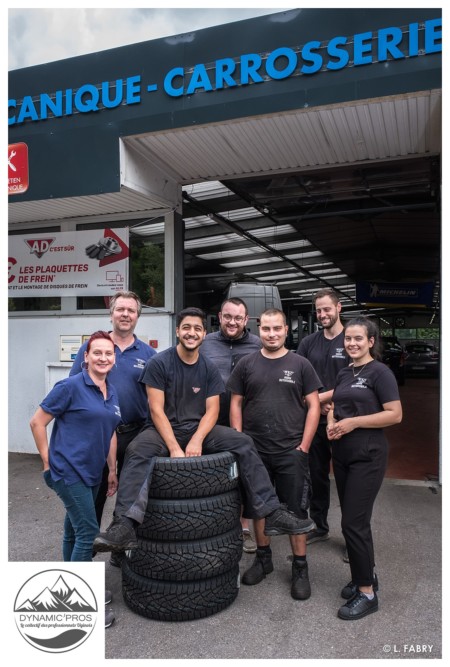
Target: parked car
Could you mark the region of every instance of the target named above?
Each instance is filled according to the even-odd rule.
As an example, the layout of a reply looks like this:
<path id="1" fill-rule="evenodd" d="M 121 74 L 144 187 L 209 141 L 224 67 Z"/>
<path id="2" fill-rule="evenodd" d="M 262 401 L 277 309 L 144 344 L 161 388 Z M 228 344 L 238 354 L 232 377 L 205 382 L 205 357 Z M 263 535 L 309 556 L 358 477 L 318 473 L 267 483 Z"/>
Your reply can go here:
<path id="1" fill-rule="evenodd" d="M 439 352 L 437 348 L 434 344 L 419 342 L 415 342 L 413 343 L 408 343 L 405 348 L 407 353 L 405 368 L 407 375 L 429 375 L 435 377 L 439 376 Z"/>
<path id="2" fill-rule="evenodd" d="M 403 386 L 405 383 L 405 365 L 406 355 L 404 350 L 397 337 L 393 336 L 391 337 L 382 337 L 381 339 L 383 347 L 382 358 L 383 363 L 390 367 L 396 378 L 399 386 Z"/>

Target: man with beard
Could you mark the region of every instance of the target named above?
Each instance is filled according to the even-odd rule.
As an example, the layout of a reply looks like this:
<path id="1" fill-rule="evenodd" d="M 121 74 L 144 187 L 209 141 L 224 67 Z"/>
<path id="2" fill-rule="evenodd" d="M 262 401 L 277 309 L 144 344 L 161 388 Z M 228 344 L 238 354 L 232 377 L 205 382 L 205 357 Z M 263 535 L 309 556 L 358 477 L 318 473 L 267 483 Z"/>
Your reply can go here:
<path id="1" fill-rule="evenodd" d="M 237 365 L 230 377 L 228 387 L 231 393 L 230 425 L 251 436 L 281 500 L 299 517 L 306 519 L 309 502 L 309 485 L 308 452 L 319 421 L 320 405 L 318 393 L 321 383 L 310 362 L 284 347 L 288 331 L 285 314 L 279 309 L 269 309 L 261 314 L 259 327 L 262 349 L 243 358 Z M 254 521 L 257 549 L 254 563 L 242 576 L 242 584 L 253 585 L 260 583 L 273 569 L 269 532 L 265 532 L 264 518 L 259 518 Z M 307 600 L 311 594 L 306 557 L 306 535 L 290 535 L 291 548 L 293 555 L 291 593 L 293 599 Z"/>
<path id="2" fill-rule="evenodd" d="M 248 311 L 246 303 L 238 297 L 227 298 L 222 304 L 218 316 L 220 327 L 219 331 L 207 334 L 199 352 L 214 362 L 218 369 L 225 385 L 236 364 L 243 356 L 261 349 L 261 339 L 246 329 L 248 318 Z M 243 517 L 241 521 L 243 537 L 243 548 L 246 553 L 254 553 L 257 547 L 250 529 L 249 521 Z M 218 424 L 229 426 L 230 392 L 226 390 L 220 397 L 220 408 Z"/>
<path id="3" fill-rule="evenodd" d="M 217 367 L 207 358 L 198 353 L 206 334 L 206 317 L 199 308 L 186 308 L 178 314 L 176 332 L 179 344 L 160 353 L 147 363 L 140 380 L 146 387 L 151 419 L 148 427 L 141 431 L 128 447 L 121 476 L 113 522 L 105 532 L 97 535 L 93 544 L 95 550 L 117 552 L 138 547 L 135 530 L 144 519 L 148 501 L 148 490 L 156 457 L 167 456 L 178 458 L 228 451 L 236 456 L 246 501 L 246 510 L 250 518 L 265 518 L 267 531 L 272 535 L 285 534 L 296 535 L 308 532 L 315 526 L 310 519 L 301 519 L 281 505 L 265 468 L 250 437 L 233 429 L 216 424 L 219 412 L 219 396 L 225 389 Z"/>
<path id="4" fill-rule="evenodd" d="M 317 320 L 322 329 L 303 338 L 298 346 L 297 353 L 309 360 L 316 371 L 323 385 L 319 394 L 321 410 L 320 421 L 309 451 L 309 462 L 312 486 L 312 496 L 310 506 L 310 515 L 316 524 L 316 529 L 310 532 L 307 538 L 308 544 L 318 541 L 327 540 L 329 536 L 328 514 L 330 503 L 330 474 L 331 447 L 326 433 L 327 415 L 331 406 L 336 377 L 340 370 L 349 365 L 349 360 L 344 347 L 344 328 L 340 318 L 341 306 L 338 295 L 332 288 L 324 288 L 316 293 L 313 300 L 315 307 Z"/>
<path id="5" fill-rule="evenodd" d="M 206 356 L 213 361 L 218 368 L 225 386 L 236 364 L 243 356 L 261 349 L 261 339 L 246 329 L 248 321 L 248 310 L 244 301 L 237 297 L 231 297 L 222 303 L 218 317 L 220 325 L 219 331 L 207 334 L 200 350 L 201 354 Z M 217 424 L 229 426 L 230 393 L 226 391 L 220 396 L 220 411 Z"/>

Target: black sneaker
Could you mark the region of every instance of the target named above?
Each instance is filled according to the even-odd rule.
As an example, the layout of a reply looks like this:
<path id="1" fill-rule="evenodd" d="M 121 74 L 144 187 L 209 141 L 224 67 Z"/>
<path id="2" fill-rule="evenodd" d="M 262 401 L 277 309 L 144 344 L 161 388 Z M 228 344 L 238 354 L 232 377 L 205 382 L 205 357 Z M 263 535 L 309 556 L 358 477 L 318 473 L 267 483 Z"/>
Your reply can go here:
<path id="1" fill-rule="evenodd" d="M 112 599 L 112 594 L 110 590 L 106 589 L 105 590 L 105 605 L 107 605 L 111 603 Z"/>
<path id="2" fill-rule="evenodd" d="M 341 597 L 345 599 L 349 599 L 357 593 L 359 589 L 357 585 L 351 581 L 341 590 Z M 378 591 L 379 587 L 378 581 L 376 573 L 374 573 L 373 582 L 373 591 L 376 592 Z"/>
<path id="3" fill-rule="evenodd" d="M 338 610 L 338 617 L 344 620 L 357 620 L 371 613 L 378 611 L 378 599 L 376 593 L 374 593 L 374 598 L 370 601 L 364 593 L 359 592 Z"/>
<path id="4" fill-rule="evenodd" d="M 113 611 L 109 609 L 105 609 L 105 628 L 109 628 L 114 622 L 115 620 L 115 615 Z"/>
<path id="5" fill-rule="evenodd" d="M 265 517 L 265 523 L 264 534 L 267 536 L 274 536 L 287 534 L 289 535 L 304 534 L 309 532 L 315 528 L 315 523 L 310 519 L 301 519 L 293 512 L 287 509 L 286 506 L 281 506 Z"/>
<path id="6" fill-rule="evenodd" d="M 273 571 L 272 552 L 264 550 L 257 549 L 255 558 L 252 565 L 250 567 L 242 576 L 242 583 L 246 585 L 255 585 L 261 582 L 267 575 Z"/>
<path id="7" fill-rule="evenodd" d="M 116 552 L 112 552 L 110 558 L 109 562 L 111 566 L 115 567 L 120 568 L 122 567 L 122 563 L 125 557 L 125 553 L 123 551 L 120 551 Z"/>
<path id="8" fill-rule="evenodd" d="M 124 551 L 128 549 L 135 549 L 138 545 L 136 538 L 135 532 L 132 527 L 120 519 L 115 518 L 113 521 L 104 533 L 99 533 L 95 538 L 93 546 L 95 550 L 100 552 L 117 551 Z"/>
<path id="9" fill-rule="evenodd" d="M 315 542 L 328 540 L 330 536 L 329 537 L 329 532 L 325 531 L 320 531 L 316 529 L 312 529 L 307 535 L 307 545 L 309 545 Z"/>
<path id="10" fill-rule="evenodd" d="M 292 567 L 292 574 L 291 595 L 294 599 L 307 600 L 311 595 L 311 590 L 308 573 L 308 566 L 306 562 L 303 565 L 293 560 Z"/>

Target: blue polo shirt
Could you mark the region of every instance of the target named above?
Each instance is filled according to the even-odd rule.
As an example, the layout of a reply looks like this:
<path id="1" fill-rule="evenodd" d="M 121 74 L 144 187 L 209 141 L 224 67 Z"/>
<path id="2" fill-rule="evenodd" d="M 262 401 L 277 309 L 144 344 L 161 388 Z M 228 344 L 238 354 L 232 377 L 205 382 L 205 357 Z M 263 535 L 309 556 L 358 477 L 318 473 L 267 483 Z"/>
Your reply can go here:
<path id="1" fill-rule="evenodd" d="M 118 397 L 114 387 L 107 379 L 107 399 L 105 400 L 101 391 L 93 382 L 86 370 L 81 373 L 58 381 L 40 405 L 42 409 L 55 417 L 49 448 L 49 462 L 52 479 L 56 481 L 63 479 L 67 486 L 81 481 L 91 487 L 100 483 L 104 466 L 109 452 L 111 438 L 121 419 Z"/>
<path id="2" fill-rule="evenodd" d="M 108 374 L 108 378 L 117 391 L 123 424 L 148 421 L 149 415 L 147 396 L 145 387 L 138 381 L 148 359 L 156 354 L 155 350 L 139 339 L 135 337 L 134 343 L 122 352 L 115 344 L 115 364 Z M 87 342 L 80 347 L 68 376 L 73 376 L 81 371 Z"/>

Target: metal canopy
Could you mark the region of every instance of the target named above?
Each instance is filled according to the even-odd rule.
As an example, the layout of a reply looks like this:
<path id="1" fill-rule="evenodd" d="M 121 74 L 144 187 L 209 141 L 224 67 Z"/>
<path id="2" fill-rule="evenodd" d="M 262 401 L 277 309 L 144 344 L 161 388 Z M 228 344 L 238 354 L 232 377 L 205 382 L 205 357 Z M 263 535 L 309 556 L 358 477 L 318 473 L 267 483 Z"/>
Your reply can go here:
<path id="1" fill-rule="evenodd" d="M 227 126 L 218 135 L 213 161 L 221 154 L 223 134 L 228 131 L 226 145 L 238 148 L 239 155 L 247 155 L 257 176 L 223 177 L 220 182 L 196 184 L 184 187 L 183 217 L 189 221 L 186 231 L 186 290 L 192 301 L 196 294 L 204 294 L 203 300 L 219 301 L 230 279 L 276 283 L 285 304 L 303 310 L 310 307 L 312 294 L 323 286 L 332 286 L 340 292 L 345 310 L 361 309 L 356 300 L 355 281 L 396 282 L 432 282 L 436 285 L 432 313 L 439 311 L 440 241 L 440 91 L 425 93 L 368 102 L 239 123 L 239 128 Z M 158 138 L 159 160 L 166 160 L 165 139 Z M 318 118 L 323 121 L 318 132 L 307 135 L 310 129 L 317 126 Z M 269 161 L 278 170 L 266 171 Z M 352 121 L 362 119 L 355 130 Z M 212 167 L 207 152 L 206 167 Z M 294 154 L 299 166 L 294 170 Z"/>
<path id="2" fill-rule="evenodd" d="M 183 213 L 190 223 L 186 231 L 185 247 L 189 258 L 186 267 L 187 291 L 193 293 L 210 288 L 221 294 L 230 280 L 252 280 L 277 284 L 283 300 L 300 309 L 310 306 L 312 294 L 323 286 L 332 286 L 340 292 L 345 309 L 356 309 L 355 280 L 385 282 L 435 282 L 437 307 L 440 266 L 440 225 L 439 204 L 440 162 L 438 157 L 425 157 L 384 163 L 359 165 L 227 181 L 224 196 L 205 199 L 205 190 L 197 194 L 194 187 L 185 188 Z M 246 212 L 245 219 L 237 217 L 241 210 Z"/>
<path id="3" fill-rule="evenodd" d="M 230 280 L 246 280 L 276 283 L 285 303 L 300 308 L 311 303 L 311 295 L 322 286 L 333 286 L 342 294 L 344 309 L 359 309 L 355 299 L 355 281 L 407 282 L 430 281 L 436 283 L 434 311 L 439 309 L 440 243 L 440 212 L 441 90 L 428 91 L 266 116 L 258 116 L 230 122 L 151 133 L 123 139 L 141 158 L 183 186 L 183 217 L 185 221 L 186 283 L 186 302 L 214 307 L 219 303 Z M 122 192 L 82 198 L 85 215 L 98 216 L 121 212 L 146 215 L 161 205 L 124 188 Z M 75 199 L 10 204 L 10 222 L 52 220 L 75 217 Z"/>

